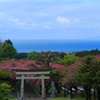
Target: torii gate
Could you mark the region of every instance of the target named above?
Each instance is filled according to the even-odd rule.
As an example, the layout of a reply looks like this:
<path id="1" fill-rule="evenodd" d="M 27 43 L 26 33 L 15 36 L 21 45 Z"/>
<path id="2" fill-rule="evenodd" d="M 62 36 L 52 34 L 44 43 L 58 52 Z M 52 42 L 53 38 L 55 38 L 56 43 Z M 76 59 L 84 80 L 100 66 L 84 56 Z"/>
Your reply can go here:
<path id="1" fill-rule="evenodd" d="M 43 75 L 45 74 L 49 74 L 51 72 L 51 68 L 50 70 L 20 70 L 14 69 L 15 73 L 22 76 L 18 77 L 15 78 L 17 79 L 21 79 L 21 88 L 20 92 L 21 100 L 23 100 L 24 96 L 24 79 L 41 79 L 42 81 L 42 97 L 40 98 L 45 98 L 45 88 L 44 79 L 48 79 L 50 78 Z M 23 75 L 28 75 L 28 74 L 35 75 L 33 74 L 38 74 L 42 75 L 38 77 L 31 76 L 33 77 L 26 77 Z"/>

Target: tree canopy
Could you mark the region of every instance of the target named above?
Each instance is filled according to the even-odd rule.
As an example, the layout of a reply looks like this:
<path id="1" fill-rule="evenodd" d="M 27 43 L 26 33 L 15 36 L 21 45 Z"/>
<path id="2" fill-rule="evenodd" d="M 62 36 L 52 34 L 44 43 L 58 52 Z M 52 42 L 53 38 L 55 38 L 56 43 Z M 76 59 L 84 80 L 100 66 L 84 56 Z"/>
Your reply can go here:
<path id="1" fill-rule="evenodd" d="M 7 44 L 2 48 L 1 53 L 2 58 L 10 59 L 15 57 L 17 53 L 16 49 L 11 45 L 9 44 Z"/>
<path id="2" fill-rule="evenodd" d="M 56 63 L 63 65 L 67 66 L 66 67 L 74 63 L 74 62 L 79 58 L 74 55 L 74 54 L 70 54 L 68 55 L 64 55 L 64 57 L 62 58 L 57 58 Z"/>
<path id="3" fill-rule="evenodd" d="M 32 52 L 27 54 L 27 60 L 36 60 L 36 55 L 37 57 L 38 53 L 34 51 Z"/>

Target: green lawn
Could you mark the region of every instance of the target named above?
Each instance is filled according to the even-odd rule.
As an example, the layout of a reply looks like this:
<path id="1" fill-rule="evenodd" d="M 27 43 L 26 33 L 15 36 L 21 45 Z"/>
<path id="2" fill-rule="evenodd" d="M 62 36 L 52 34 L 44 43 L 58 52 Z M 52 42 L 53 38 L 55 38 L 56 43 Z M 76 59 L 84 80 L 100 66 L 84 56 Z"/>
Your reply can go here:
<path id="1" fill-rule="evenodd" d="M 16 100 L 14 97 L 13 99 L 9 99 L 12 100 Z"/>
<path id="2" fill-rule="evenodd" d="M 52 100 L 85 100 L 85 98 L 77 98 L 69 99 L 66 97 L 67 98 L 61 97 L 57 97 L 59 98 L 49 98 Z"/>

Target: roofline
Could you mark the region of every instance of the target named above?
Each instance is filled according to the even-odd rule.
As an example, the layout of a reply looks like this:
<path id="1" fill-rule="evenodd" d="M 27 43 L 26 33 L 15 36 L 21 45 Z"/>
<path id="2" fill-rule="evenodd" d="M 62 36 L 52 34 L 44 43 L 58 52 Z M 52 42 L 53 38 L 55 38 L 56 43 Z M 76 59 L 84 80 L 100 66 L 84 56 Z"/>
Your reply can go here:
<path id="1" fill-rule="evenodd" d="M 32 70 L 28 70 L 16 69 L 12 69 L 12 71 L 21 72 L 43 72 L 52 71 L 52 69 L 42 69 Z"/>

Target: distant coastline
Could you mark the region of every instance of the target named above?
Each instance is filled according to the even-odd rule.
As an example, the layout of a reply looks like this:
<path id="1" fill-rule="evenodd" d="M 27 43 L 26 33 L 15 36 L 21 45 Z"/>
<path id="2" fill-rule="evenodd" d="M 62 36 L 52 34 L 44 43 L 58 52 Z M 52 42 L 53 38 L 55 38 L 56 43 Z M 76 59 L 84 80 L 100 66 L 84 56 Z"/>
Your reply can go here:
<path id="1" fill-rule="evenodd" d="M 100 41 L 86 41 L 72 40 L 74 41 L 68 40 L 18 40 L 20 41 L 15 41 L 13 42 L 14 46 L 18 52 L 18 53 L 25 52 L 30 52 L 34 51 L 38 52 L 45 51 L 60 52 L 71 52 L 69 53 L 74 52 L 86 50 L 99 49 L 100 49 Z"/>

